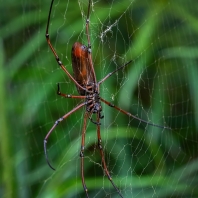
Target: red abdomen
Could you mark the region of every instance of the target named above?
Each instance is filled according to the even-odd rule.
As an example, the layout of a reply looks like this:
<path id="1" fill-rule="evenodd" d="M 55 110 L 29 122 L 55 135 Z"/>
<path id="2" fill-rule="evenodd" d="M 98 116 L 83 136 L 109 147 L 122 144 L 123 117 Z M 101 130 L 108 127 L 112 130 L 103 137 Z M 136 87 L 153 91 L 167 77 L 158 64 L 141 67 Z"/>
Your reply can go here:
<path id="1" fill-rule="evenodd" d="M 84 45 L 78 42 L 77 42 L 73 45 L 71 54 L 72 60 L 73 74 L 76 81 L 82 86 L 86 88 L 87 85 L 92 83 L 96 83 L 94 81 L 94 75 L 92 70 L 90 64 L 88 57 L 88 48 Z M 85 93 L 86 91 L 77 86 L 76 85 L 78 93 L 81 95 L 85 95 Z"/>

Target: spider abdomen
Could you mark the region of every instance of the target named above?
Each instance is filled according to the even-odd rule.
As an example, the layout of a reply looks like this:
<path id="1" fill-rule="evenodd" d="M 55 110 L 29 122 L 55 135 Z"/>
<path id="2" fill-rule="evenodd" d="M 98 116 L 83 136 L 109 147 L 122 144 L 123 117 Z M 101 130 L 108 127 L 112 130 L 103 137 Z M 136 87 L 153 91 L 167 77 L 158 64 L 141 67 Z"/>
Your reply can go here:
<path id="1" fill-rule="evenodd" d="M 76 41 L 72 47 L 72 50 L 71 54 L 72 62 L 73 74 L 75 79 L 81 86 L 86 88 L 87 85 L 91 83 L 95 83 L 94 76 L 94 75 L 91 69 L 91 65 L 88 56 L 88 47 Z M 81 95 L 85 95 L 86 93 L 86 91 L 77 86 L 76 85 L 78 93 Z"/>

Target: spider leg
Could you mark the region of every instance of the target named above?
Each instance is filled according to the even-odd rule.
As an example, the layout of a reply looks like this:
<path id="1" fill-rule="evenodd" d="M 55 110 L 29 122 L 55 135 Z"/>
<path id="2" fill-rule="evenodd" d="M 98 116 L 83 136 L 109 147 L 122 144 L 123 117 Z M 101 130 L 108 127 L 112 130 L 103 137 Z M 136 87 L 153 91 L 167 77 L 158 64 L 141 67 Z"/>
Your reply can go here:
<path id="1" fill-rule="evenodd" d="M 110 175 L 106 164 L 103 150 L 102 145 L 102 143 L 100 131 L 100 125 L 97 125 L 97 131 L 98 145 L 100 152 L 100 153 L 102 160 L 103 167 L 106 175 L 113 186 L 120 196 L 121 197 L 123 198 L 123 196 L 118 188 L 113 181 L 112 177 Z M 97 122 L 101 121 L 100 120 L 100 115 L 101 114 L 97 113 Z"/>
<path id="2" fill-rule="evenodd" d="M 101 125 L 101 123 L 93 120 L 92 118 L 93 112 L 89 112 L 88 115 L 89 120 L 94 124 L 99 125 Z"/>
<path id="3" fill-rule="evenodd" d="M 132 61 L 131 59 L 130 61 L 129 61 L 123 65 L 117 68 L 117 69 L 112 72 L 111 72 L 108 74 L 102 79 L 98 82 L 98 86 L 99 85 L 105 81 L 105 80 L 118 71 L 124 68 L 129 65 Z"/>
<path id="4" fill-rule="evenodd" d="M 64 94 L 60 92 L 60 86 L 58 82 L 57 87 L 58 85 L 57 94 L 59 95 L 66 98 L 73 98 L 84 99 L 87 97 L 85 96 L 78 95 L 76 96 L 69 94 Z"/>
<path id="5" fill-rule="evenodd" d="M 68 76 L 76 85 L 87 92 L 91 92 L 90 91 L 80 85 L 74 78 L 67 70 L 64 65 L 63 65 L 61 60 L 60 60 L 58 55 L 57 55 L 56 51 L 52 45 L 50 39 L 49 30 L 49 26 L 51 14 L 53 4 L 54 0 L 51 1 L 50 9 L 48 17 L 47 25 L 46 30 L 46 34 L 45 34 L 47 42 L 50 48 L 54 55 L 57 62 L 61 68 Z"/>
<path id="6" fill-rule="evenodd" d="M 93 112 L 89 112 L 89 116 L 88 117 L 90 121 L 94 124 L 99 125 L 101 125 L 101 123 L 97 121 L 94 121 L 92 118 Z M 100 111 L 99 113 L 99 118 L 102 119 L 104 118 L 104 116 L 100 114 L 102 113 Z M 91 115 L 90 116 L 90 114 L 91 114 Z"/>
<path id="7" fill-rule="evenodd" d="M 102 98 L 100 98 L 100 100 L 109 106 L 114 108 L 124 114 L 133 118 L 137 120 L 139 120 L 139 121 L 152 126 L 165 129 L 172 130 L 170 127 L 162 126 L 149 122 L 146 121 L 139 118 L 124 110 L 105 100 Z"/>
<path id="8" fill-rule="evenodd" d="M 51 165 L 48 158 L 46 146 L 47 145 L 47 141 L 50 135 L 57 125 L 73 113 L 79 109 L 87 104 L 88 103 L 84 102 L 77 106 L 69 112 L 62 117 L 57 120 L 54 124 L 53 126 L 47 134 L 45 138 L 44 139 L 44 151 L 46 159 L 46 160 L 48 164 L 51 169 L 55 170 Z"/>
<path id="9" fill-rule="evenodd" d="M 84 120 L 83 124 L 82 133 L 81 148 L 80 152 L 81 164 L 81 174 L 82 184 L 87 197 L 88 198 L 89 198 L 88 194 L 88 190 L 85 183 L 84 174 L 84 156 L 85 140 L 85 135 L 86 131 L 87 121 L 88 116 L 89 116 L 87 111 L 86 111 L 84 116 Z"/>

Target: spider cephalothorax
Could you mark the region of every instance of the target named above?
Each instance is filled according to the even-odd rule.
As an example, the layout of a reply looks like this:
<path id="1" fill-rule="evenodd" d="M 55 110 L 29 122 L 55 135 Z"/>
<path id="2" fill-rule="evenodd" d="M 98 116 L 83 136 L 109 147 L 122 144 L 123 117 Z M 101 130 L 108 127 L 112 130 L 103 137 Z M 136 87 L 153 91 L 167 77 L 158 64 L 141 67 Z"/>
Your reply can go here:
<path id="1" fill-rule="evenodd" d="M 91 113 L 89 114 L 93 114 L 97 113 L 99 114 L 99 118 L 101 119 L 105 117 L 101 115 L 102 109 L 101 103 L 100 101 L 100 97 L 98 92 L 96 92 L 92 94 L 88 94 L 86 98 L 87 103 L 86 107 L 86 111 L 89 112 Z M 90 120 L 95 124 L 101 124 L 100 122 L 92 121 L 94 120 L 90 117 L 92 116 L 89 116 Z"/>

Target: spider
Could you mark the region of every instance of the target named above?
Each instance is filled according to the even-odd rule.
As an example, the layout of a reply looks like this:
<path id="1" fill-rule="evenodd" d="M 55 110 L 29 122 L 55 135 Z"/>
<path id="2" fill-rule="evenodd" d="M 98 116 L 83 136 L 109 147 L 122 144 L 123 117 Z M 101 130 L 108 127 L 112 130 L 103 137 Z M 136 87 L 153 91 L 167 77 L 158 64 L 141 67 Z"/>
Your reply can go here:
<path id="1" fill-rule="evenodd" d="M 90 37 L 89 30 L 89 26 L 90 10 L 92 0 L 89 0 L 88 6 L 88 10 L 86 18 L 86 29 L 85 31 L 87 36 L 88 46 L 86 46 L 78 42 L 75 42 L 72 47 L 71 54 L 73 72 L 73 76 L 71 75 L 61 61 L 56 51 L 51 43 L 49 33 L 49 28 L 50 18 L 54 0 L 52 0 L 49 11 L 46 29 L 46 39 L 49 46 L 58 64 L 61 68 L 75 84 L 79 95 L 70 95 L 61 93 L 59 83 L 58 85 L 57 94 L 63 97 L 68 98 L 72 98 L 83 99 L 84 101 L 75 107 L 70 111 L 57 120 L 47 134 L 44 139 L 44 151 L 47 163 L 48 163 L 49 167 L 55 170 L 51 165 L 48 158 L 47 151 L 46 147 L 48 139 L 50 135 L 57 125 L 64 120 L 73 113 L 85 106 L 84 120 L 83 122 L 82 133 L 81 146 L 80 150 L 81 166 L 81 173 L 82 185 L 84 189 L 87 198 L 89 197 L 88 193 L 88 189 L 86 186 L 84 175 L 84 160 L 85 140 L 85 136 L 87 121 L 88 119 L 96 125 L 97 131 L 98 147 L 100 152 L 103 168 L 106 175 L 112 185 L 119 195 L 119 196 L 123 198 L 123 196 L 117 186 L 115 185 L 107 167 L 103 150 L 101 137 L 100 130 L 100 121 L 104 116 L 101 114 L 102 110 L 101 102 L 102 102 L 126 115 L 146 124 L 166 129 L 171 129 L 164 126 L 160 126 L 143 120 L 120 108 L 100 97 L 100 93 L 99 89 L 101 84 L 112 75 L 120 70 L 124 68 L 132 62 L 132 59 L 112 72 L 108 74 L 102 79 L 99 81 L 96 80 L 96 75 L 94 69 L 92 58 Z M 96 120 L 91 119 L 93 114 L 96 114 Z"/>

